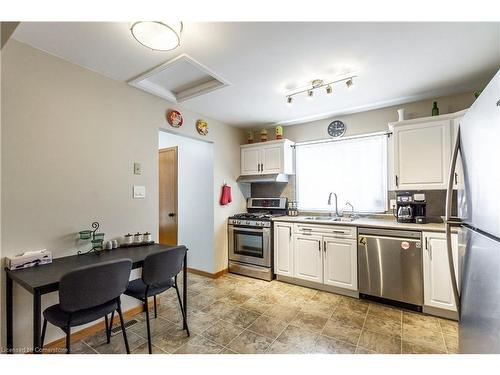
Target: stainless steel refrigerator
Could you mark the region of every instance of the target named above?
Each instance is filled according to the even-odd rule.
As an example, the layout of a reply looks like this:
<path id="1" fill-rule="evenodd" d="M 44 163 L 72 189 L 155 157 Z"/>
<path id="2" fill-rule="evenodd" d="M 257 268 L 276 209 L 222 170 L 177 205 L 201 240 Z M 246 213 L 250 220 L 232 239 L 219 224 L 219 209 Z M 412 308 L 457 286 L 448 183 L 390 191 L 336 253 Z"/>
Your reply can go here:
<path id="1" fill-rule="evenodd" d="M 446 221 L 449 261 L 455 298 L 459 307 L 459 353 L 500 353 L 500 70 L 460 121 L 458 135 L 453 154 L 447 196 Z M 453 178 L 459 155 L 462 162 L 464 177 L 463 187 L 457 191 L 457 218 L 451 215 L 453 191 Z M 451 253 L 451 230 L 458 230 L 459 244 L 458 268 L 460 273 L 460 285 L 456 280 Z"/>

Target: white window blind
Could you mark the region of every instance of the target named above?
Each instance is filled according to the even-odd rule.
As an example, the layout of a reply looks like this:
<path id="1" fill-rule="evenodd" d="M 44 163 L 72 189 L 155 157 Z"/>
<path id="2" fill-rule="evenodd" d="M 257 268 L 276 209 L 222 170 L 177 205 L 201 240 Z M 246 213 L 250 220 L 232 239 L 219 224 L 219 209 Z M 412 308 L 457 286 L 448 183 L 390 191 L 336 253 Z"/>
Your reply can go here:
<path id="1" fill-rule="evenodd" d="M 332 197 L 332 206 L 327 206 L 329 192 L 335 192 L 338 197 L 339 212 L 347 201 L 353 204 L 356 212 L 383 212 L 387 210 L 387 135 L 377 135 L 376 136 L 304 145 L 298 145 L 296 149 L 296 183 L 298 206 L 300 210 L 323 211 L 329 211 L 334 209 L 334 203 Z"/>

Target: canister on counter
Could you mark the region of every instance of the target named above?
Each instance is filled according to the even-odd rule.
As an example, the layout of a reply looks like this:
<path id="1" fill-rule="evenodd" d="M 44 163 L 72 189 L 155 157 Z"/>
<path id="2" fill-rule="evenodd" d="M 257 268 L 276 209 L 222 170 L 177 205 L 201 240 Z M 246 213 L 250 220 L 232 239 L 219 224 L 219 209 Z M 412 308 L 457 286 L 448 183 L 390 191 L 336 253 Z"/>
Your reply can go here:
<path id="1" fill-rule="evenodd" d="M 142 241 L 142 237 L 143 237 L 141 233 L 137 232 L 133 237 L 133 242 L 137 244 L 137 243 L 141 243 Z"/>

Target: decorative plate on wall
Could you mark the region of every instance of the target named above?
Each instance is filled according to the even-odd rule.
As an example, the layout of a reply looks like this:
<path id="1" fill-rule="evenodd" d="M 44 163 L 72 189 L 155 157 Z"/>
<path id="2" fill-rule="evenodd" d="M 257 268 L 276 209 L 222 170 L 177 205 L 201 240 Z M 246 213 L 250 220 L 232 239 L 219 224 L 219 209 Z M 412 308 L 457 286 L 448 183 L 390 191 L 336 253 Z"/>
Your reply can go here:
<path id="1" fill-rule="evenodd" d="M 198 119 L 196 123 L 196 129 L 199 134 L 205 136 L 208 134 L 208 125 L 206 121 L 202 119 Z"/>
<path id="2" fill-rule="evenodd" d="M 167 120 L 169 124 L 173 127 L 178 128 L 182 126 L 183 122 L 183 118 L 181 113 L 175 110 L 169 110 L 167 113 Z"/>
<path id="3" fill-rule="evenodd" d="M 342 121 L 338 120 L 334 120 L 334 121 L 330 123 L 327 130 L 329 135 L 332 137 L 340 137 L 344 135 L 346 131 L 346 126 Z"/>

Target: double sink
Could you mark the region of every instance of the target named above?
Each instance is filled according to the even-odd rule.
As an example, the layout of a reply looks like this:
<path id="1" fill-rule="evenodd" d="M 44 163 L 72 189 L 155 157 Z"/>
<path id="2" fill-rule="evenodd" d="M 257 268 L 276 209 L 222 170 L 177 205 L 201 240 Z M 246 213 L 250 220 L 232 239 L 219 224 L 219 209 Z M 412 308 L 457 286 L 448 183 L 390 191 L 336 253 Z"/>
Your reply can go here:
<path id="1" fill-rule="evenodd" d="M 335 216 L 331 217 L 327 216 L 309 216 L 304 218 L 304 220 L 313 221 L 327 221 L 336 222 L 340 221 L 345 222 L 350 222 L 354 221 L 357 217 L 347 217 Z"/>

